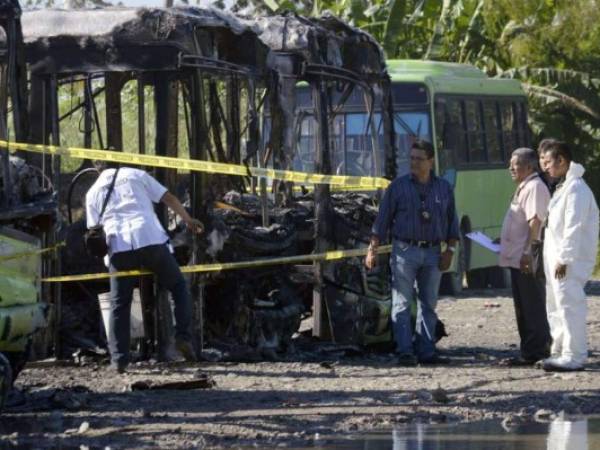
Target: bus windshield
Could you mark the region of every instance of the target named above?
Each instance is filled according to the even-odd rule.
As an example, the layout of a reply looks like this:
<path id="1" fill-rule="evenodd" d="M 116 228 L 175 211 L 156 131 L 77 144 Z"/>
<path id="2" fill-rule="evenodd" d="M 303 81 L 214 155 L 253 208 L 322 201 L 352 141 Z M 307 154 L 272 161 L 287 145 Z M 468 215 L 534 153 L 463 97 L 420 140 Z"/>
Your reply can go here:
<path id="1" fill-rule="evenodd" d="M 333 127 L 330 131 L 330 148 L 332 152 L 332 173 L 339 175 L 368 176 L 383 176 L 385 165 L 383 135 L 383 127 L 381 114 L 375 113 L 372 117 L 372 124 L 369 124 L 369 115 L 364 112 L 349 112 L 337 114 L 333 121 Z M 418 138 L 432 142 L 430 114 L 425 110 L 401 110 L 394 113 L 395 146 L 397 150 L 396 173 L 399 176 L 409 173 L 409 156 L 411 145 Z M 316 136 L 316 123 L 312 114 L 306 114 L 300 120 L 300 130 L 293 166 L 295 171 L 314 172 L 314 148 Z M 373 131 L 377 134 L 376 151 L 374 151 Z"/>
<path id="2" fill-rule="evenodd" d="M 395 147 L 397 151 L 396 166 L 396 175 L 401 176 L 407 174 L 410 168 L 409 161 L 410 149 L 415 139 L 422 139 L 430 142 L 432 141 L 429 112 L 425 110 L 402 110 L 401 105 L 397 105 L 394 115 Z"/>

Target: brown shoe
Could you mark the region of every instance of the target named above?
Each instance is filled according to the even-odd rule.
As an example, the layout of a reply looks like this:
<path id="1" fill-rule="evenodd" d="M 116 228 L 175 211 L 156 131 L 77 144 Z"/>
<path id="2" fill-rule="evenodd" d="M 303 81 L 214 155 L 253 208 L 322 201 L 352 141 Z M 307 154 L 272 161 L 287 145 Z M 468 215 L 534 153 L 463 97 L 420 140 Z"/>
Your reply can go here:
<path id="1" fill-rule="evenodd" d="M 176 339 L 175 346 L 178 351 L 179 351 L 186 361 L 191 362 L 196 362 L 197 360 L 196 354 L 193 346 L 191 342 L 181 339 Z"/>

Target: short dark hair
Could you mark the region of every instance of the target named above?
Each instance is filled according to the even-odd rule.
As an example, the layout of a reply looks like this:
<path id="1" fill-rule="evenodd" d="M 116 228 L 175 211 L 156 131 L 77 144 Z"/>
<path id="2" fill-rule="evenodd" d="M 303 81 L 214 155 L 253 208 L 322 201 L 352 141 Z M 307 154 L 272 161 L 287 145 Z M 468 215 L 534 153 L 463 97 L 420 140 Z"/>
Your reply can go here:
<path id="1" fill-rule="evenodd" d="M 119 167 L 119 163 L 111 161 L 99 160 L 93 160 L 92 163 L 95 169 L 99 171 L 100 172 L 106 169 Z"/>
<path id="2" fill-rule="evenodd" d="M 547 145 L 545 149 L 545 153 L 549 153 L 552 159 L 555 160 L 560 156 L 568 162 L 572 162 L 572 152 L 569 145 L 562 141 L 555 141 Z"/>
<path id="3" fill-rule="evenodd" d="M 540 141 L 537 150 L 538 154 L 540 155 L 546 152 L 546 151 L 550 145 L 555 143 L 559 141 L 553 138 L 545 138 Z"/>
<path id="4" fill-rule="evenodd" d="M 425 140 L 420 139 L 416 139 L 412 144 L 411 149 L 415 149 L 425 151 L 428 159 L 430 159 L 434 158 L 435 154 L 433 145 L 429 142 Z"/>

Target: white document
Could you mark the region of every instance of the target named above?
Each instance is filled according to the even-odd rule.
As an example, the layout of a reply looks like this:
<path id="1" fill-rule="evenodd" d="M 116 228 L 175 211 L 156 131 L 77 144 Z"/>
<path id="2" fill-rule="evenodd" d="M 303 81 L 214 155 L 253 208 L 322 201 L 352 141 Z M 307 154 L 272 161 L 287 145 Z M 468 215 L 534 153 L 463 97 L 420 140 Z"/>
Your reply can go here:
<path id="1" fill-rule="evenodd" d="M 478 244 L 491 251 L 495 253 L 499 253 L 501 248 L 500 244 L 494 243 L 491 238 L 484 233 L 479 231 L 475 231 L 466 234 L 466 238 L 467 237 Z"/>

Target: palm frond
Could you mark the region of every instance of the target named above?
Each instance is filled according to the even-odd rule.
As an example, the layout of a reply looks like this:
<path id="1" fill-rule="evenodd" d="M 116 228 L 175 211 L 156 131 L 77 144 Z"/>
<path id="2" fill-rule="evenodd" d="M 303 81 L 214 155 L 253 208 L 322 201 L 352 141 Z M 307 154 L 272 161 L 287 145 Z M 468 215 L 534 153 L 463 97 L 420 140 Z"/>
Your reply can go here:
<path id="1" fill-rule="evenodd" d="M 577 99 L 564 93 L 552 88 L 544 86 L 540 86 L 527 83 L 523 83 L 522 85 L 524 89 L 528 94 L 542 99 L 547 102 L 558 101 L 569 107 L 580 111 L 596 119 L 600 119 L 600 115 L 580 100 Z"/>
<path id="2" fill-rule="evenodd" d="M 537 67 L 521 66 L 523 67 L 514 68 L 504 71 L 499 75 L 503 77 L 523 79 L 534 79 L 540 82 L 540 84 L 552 84 L 574 82 L 578 82 L 587 88 L 600 89 L 600 79 L 587 72 L 549 67 Z"/>
<path id="3" fill-rule="evenodd" d="M 426 52 L 423 59 L 438 59 L 443 49 L 443 40 L 446 33 L 451 24 L 452 14 L 456 1 L 457 0 L 443 0 L 442 8 L 439 19 L 436 23 L 433 34 L 431 38 Z"/>
<path id="4" fill-rule="evenodd" d="M 395 56 L 398 39 L 401 34 L 406 8 L 407 0 L 393 0 L 389 10 L 389 14 L 384 31 L 384 36 L 383 47 L 388 57 L 391 58 Z"/>

